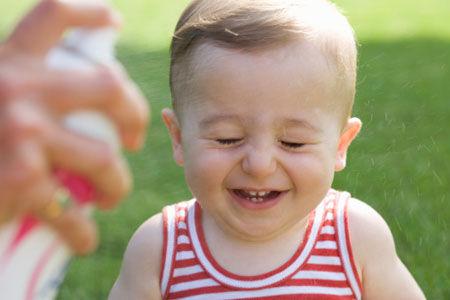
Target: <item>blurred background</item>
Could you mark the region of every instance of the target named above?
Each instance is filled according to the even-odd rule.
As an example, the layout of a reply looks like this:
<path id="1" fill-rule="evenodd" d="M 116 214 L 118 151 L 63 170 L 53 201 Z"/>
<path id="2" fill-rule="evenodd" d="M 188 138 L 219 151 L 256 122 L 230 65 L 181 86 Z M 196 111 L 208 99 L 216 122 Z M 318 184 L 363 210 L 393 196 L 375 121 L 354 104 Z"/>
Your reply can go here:
<path id="1" fill-rule="evenodd" d="M 364 126 L 362 133 L 350 149 L 348 168 L 336 176 L 335 188 L 347 190 L 373 207 L 385 218 L 395 237 L 398 254 L 415 277 L 429 299 L 450 299 L 450 108 L 450 5 L 448 0 L 336 0 L 354 27 L 359 43 L 359 75 L 354 114 L 362 119 Z M 75 259 L 70 267 L 58 299 L 105 299 L 119 271 L 123 253 L 132 234 L 142 222 L 168 204 L 191 197 L 184 183 L 182 170 L 172 161 L 170 143 L 159 115 L 160 109 L 171 105 L 168 81 L 168 48 L 172 32 L 179 15 L 188 1 L 126 0 L 111 1 L 123 14 L 125 23 L 118 46 L 118 57 L 150 100 L 153 112 L 152 125 L 144 152 L 129 157 L 135 179 L 135 191 L 119 208 L 111 212 L 97 212 L 95 216 L 100 226 L 101 242 L 98 252 L 88 257 Z M 18 19 L 35 1 L 31 0 L 0 1 L 0 37 L 4 37 Z"/>

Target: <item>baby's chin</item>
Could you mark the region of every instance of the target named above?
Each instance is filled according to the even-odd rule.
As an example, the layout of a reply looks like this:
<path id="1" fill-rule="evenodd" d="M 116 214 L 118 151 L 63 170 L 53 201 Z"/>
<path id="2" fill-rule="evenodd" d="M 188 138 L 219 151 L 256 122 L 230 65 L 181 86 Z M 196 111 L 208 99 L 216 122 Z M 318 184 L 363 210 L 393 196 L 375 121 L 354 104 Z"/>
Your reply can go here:
<path id="1" fill-rule="evenodd" d="M 282 236 L 291 232 L 298 236 L 298 230 L 296 229 L 298 225 L 305 227 L 304 223 L 301 218 L 296 218 L 288 219 L 284 217 L 278 219 L 274 213 L 273 218 L 269 217 L 267 214 L 258 218 L 240 218 L 236 216 L 228 220 L 227 224 L 219 224 L 220 227 L 226 227 L 221 229 L 232 237 L 244 242 L 261 243 L 274 240 L 281 236 Z"/>

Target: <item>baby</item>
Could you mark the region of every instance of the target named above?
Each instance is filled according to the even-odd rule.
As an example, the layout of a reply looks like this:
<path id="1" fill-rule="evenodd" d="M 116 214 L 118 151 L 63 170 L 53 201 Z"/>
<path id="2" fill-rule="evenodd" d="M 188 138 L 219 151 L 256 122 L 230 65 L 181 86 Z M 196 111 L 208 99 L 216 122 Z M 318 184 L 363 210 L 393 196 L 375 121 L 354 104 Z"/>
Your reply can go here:
<path id="1" fill-rule="evenodd" d="M 185 169 L 185 179 L 195 199 L 166 207 L 163 212 L 152 217 L 138 229 L 128 246 L 120 275 L 110 294 L 111 299 L 418 299 L 425 298 L 416 282 L 397 256 L 391 232 L 378 213 L 346 192 L 331 189 L 334 173 L 345 168 L 348 148 L 361 129 L 361 121 L 351 116 L 355 87 L 357 52 L 352 28 L 334 5 L 325 0 L 195 0 L 183 13 L 177 25 L 171 48 L 170 82 L 173 99 L 173 110 L 166 109 L 161 113 L 172 139 L 174 160 Z"/>

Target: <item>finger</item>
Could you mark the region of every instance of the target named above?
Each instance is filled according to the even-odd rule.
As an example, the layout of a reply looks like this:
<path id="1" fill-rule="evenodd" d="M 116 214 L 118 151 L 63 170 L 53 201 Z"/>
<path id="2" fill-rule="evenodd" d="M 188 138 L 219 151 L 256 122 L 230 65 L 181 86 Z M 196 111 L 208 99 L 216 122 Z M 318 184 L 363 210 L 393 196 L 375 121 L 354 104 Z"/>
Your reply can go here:
<path id="1" fill-rule="evenodd" d="M 70 27 L 79 27 L 120 26 L 121 21 L 117 13 L 110 8 L 102 1 L 92 1 L 87 0 L 83 1 L 69 0 L 41 0 L 19 23 L 8 39 L 7 43 L 22 51 L 41 56 L 46 54 L 60 39 L 63 33 Z"/>
<path id="2" fill-rule="evenodd" d="M 48 219 L 42 212 L 54 199 L 57 190 L 59 186 L 49 168 L 41 146 L 38 141 L 39 135 L 12 143 L 13 147 L 8 147 L 10 151 L 6 151 L 3 147 L 3 152 L 8 157 L 7 162 L 2 161 L 1 173 L 5 180 L 1 181 L 7 184 L 7 189 L 11 191 L 9 195 L 10 204 L 7 212 L 9 219 L 22 216 L 28 214 L 36 215 L 50 224 L 54 228 L 76 253 L 81 254 L 87 253 L 96 248 L 96 232 L 95 227 L 90 220 L 80 214 L 78 211 L 72 210 L 55 219 Z"/>
<path id="3" fill-rule="evenodd" d="M 63 114 L 77 110 L 96 110 L 101 111 L 107 114 L 117 126 L 125 148 L 131 150 L 138 150 L 143 144 L 149 120 L 149 107 L 147 101 L 137 86 L 129 80 L 124 72 L 117 67 L 98 67 L 90 71 L 64 71 L 54 70 L 50 71 L 45 74 L 34 74 L 30 81 L 37 85 L 33 88 L 41 92 L 41 100 L 57 114 Z"/>
<path id="4" fill-rule="evenodd" d="M 105 143 L 90 139 L 71 132 L 52 122 L 48 119 L 42 118 L 43 113 L 29 103 L 22 101 L 17 101 L 7 106 L 8 111 L 0 116 L 0 130 L 7 139 L 1 141 L 4 149 L 11 149 L 4 156 L 10 167 L 1 168 L 6 179 L 4 182 L 9 183 L 13 187 L 13 191 L 19 192 L 25 187 L 41 177 L 46 176 L 50 165 L 60 168 L 69 170 L 84 176 L 95 186 L 99 194 L 98 207 L 103 208 L 109 208 L 115 206 L 129 191 L 131 187 L 131 177 L 127 166 L 121 156 Z"/>
<path id="5" fill-rule="evenodd" d="M 45 207 L 37 213 L 40 220 L 51 226 L 76 254 L 81 255 L 85 255 L 95 250 L 98 244 L 96 224 L 79 208 L 74 206 L 65 210 L 58 216 L 56 218 L 47 216 L 43 211 Z"/>
<path id="6" fill-rule="evenodd" d="M 126 163 L 120 155 L 111 147 L 105 143 L 76 134 L 65 129 L 56 126 L 47 134 L 45 143 L 47 148 L 47 153 L 52 165 L 62 169 L 70 171 L 77 175 L 84 177 L 95 187 L 97 194 L 96 204 L 103 209 L 113 208 L 122 199 L 128 194 L 131 188 L 131 176 Z"/>
<path id="7" fill-rule="evenodd" d="M 20 186 L 9 186 L 8 189 L 13 191 L 9 196 L 15 206 L 10 206 L 6 213 L 10 213 L 1 221 L 7 221 L 13 218 L 20 217 L 29 214 L 34 215 L 54 228 L 55 230 L 76 254 L 86 254 L 94 250 L 97 244 L 96 229 L 92 221 L 82 214 L 79 209 L 73 208 L 66 212 L 64 212 L 56 218 L 51 217 L 44 212 L 46 207 L 52 202 L 57 190 L 59 189 L 58 184 L 50 173 L 42 173 L 38 176 L 29 176 L 19 175 L 14 177 L 23 179 L 19 181 Z M 36 148 L 32 151 L 19 151 L 23 154 L 32 154 L 37 152 Z M 3 210 L 0 216 L 4 217 L 5 213 Z M 21 169 L 29 170 L 29 167 Z M 32 149 L 28 145 L 27 149 Z M 23 159 L 20 160 L 23 165 Z M 23 149 L 23 147 L 17 149 Z"/>
<path id="8" fill-rule="evenodd" d="M 2 215 L 1 219 L 9 219 L 16 216 L 29 208 L 30 204 L 29 199 L 23 196 L 28 187 L 33 185 L 45 177 L 48 169 L 47 161 L 38 142 L 40 134 L 45 131 L 45 122 L 41 122 L 38 111 L 21 101 L 16 101 L 4 104 L 0 113 L 0 141 L 1 145 L 0 150 L 0 182 L 2 210 Z"/>
<path id="9" fill-rule="evenodd" d="M 110 114 L 113 119 L 117 121 L 119 130 L 123 145 L 126 149 L 134 151 L 139 150 L 143 145 L 145 140 L 146 134 L 150 121 L 150 107 L 148 102 L 138 87 L 133 82 L 129 81 L 125 91 L 125 97 L 127 98 L 116 106 L 111 106 L 111 110 Z"/>
<path id="10" fill-rule="evenodd" d="M 43 74 L 38 72 L 34 72 L 26 79 L 29 83 L 29 90 L 34 90 L 39 96 L 39 101 L 55 113 L 59 114 L 63 114 L 74 111 L 84 109 L 102 110 L 108 111 L 112 105 L 121 101 L 124 97 L 123 81 L 117 75 L 107 68 L 101 67 L 83 71 L 75 70 L 66 71 L 64 70 L 49 70 Z"/>
<path id="11" fill-rule="evenodd" d="M 45 179 L 47 175 L 47 167 L 45 159 L 37 143 L 30 138 L 26 140 L 14 143 L 14 145 L 9 144 L 2 148 L 1 159 L 0 178 L 2 189 L 2 211 L 0 219 L 6 221 L 24 214 L 31 209 L 34 205 L 38 205 L 43 202 L 48 194 L 47 185 L 41 184 Z"/>

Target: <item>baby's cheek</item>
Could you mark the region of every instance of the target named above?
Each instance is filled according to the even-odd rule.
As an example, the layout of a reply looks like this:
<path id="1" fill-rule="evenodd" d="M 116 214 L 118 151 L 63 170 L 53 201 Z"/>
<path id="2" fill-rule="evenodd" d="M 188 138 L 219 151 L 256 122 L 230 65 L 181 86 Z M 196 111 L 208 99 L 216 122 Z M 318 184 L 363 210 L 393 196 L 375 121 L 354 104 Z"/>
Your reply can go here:
<path id="1" fill-rule="evenodd" d="M 214 151 L 199 151 L 189 156 L 188 166 L 198 175 L 201 175 L 210 172 L 221 172 L 229 163 L 227 159 L 226 160 L 226 155 L 222 155 L 218 152 Z"/>
<path id="2" fill-rule="evenodd" d="M 223 181 L 227 174 L 230 163 L 224 156 L 216 153 L 211 153 L 199 152 L 187 159 L 185 166 L 185 173 L 187 182 L 193 192 L 197 191 L 200 192 L 211 191 L 211 190 L 221 186 Z"/>
<path id="3" fill-rule="evenodd" d="M 330 185 L 333 177 L 333 172 L 332 165 L 329 160 L 325 157 L 314 155 L 306 155 L 302 157 L 297 159 L 291 164 L 289 166 L 292 176 L 299 183 L 300 187 L 311 189 L 317 189 L 322 186 L 324 190 L 326 186 Z"/>

